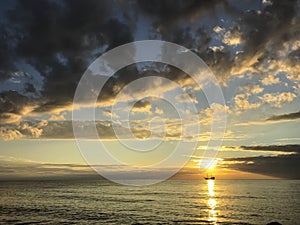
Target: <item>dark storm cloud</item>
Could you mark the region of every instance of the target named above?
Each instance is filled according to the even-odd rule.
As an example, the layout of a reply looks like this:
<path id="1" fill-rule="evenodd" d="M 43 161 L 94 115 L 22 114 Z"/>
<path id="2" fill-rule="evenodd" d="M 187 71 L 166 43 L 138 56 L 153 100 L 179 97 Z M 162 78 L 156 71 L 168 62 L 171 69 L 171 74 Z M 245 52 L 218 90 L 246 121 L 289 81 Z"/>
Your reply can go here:
<path id="1" fill-rule="evenodd" d="M 196 28 L 196 30 L 192 30 L 190 26 L 183 27 L 181 23 L 183 21 L 189 23 L 192 18 L 198 19 L 203 14 L 211 13 L 217 6 L 220 2 L 221 5 L 227 3 L 224 1 L 204 1 L 190 0 L 186 1 L 178 0 L 155 1 L 139 0 L 138 5 L 141 13 L 142 13 L 153 18 L 153 22 L 152 27 L 154 34 L 160 34 L 163 40 L 173 42 L 191 49 L 199 50 L 206 50 L 211 39 L 209 33 L 208 33 L 200 27 Z"/>
<path id="2" fill-rule="evenodd" d="M 270 5 L 268 5 L 261 11 L 254 11 L 246 12 L 242 20 L 241 25 L 247 27 L 247 30 L 242 34 L 243 39 L 246 43 L 246 47 L 245 50 L 250 53 L 258 51 L 266 47 L 266 44 L 271 41 L 274 47 L 281 47 L 282 42 L 295 38 L 299 35 L 299 26 L 296 24 L 297 20 L 296 20 L 298 4 L 297 0 L 283 1 L 277 0 L 273 0 Z"/>
<path id="3" fill-rule="evenodd" d="M 0 94 L 0 113 L 6 113 L 4 112 L 10 113 L 14 113 L 16 114 L 20 112 L 24 106 L 22 103 L 26 102 L 26 97 L 25 97 L 21 95 L 16 92 L 12 91 L 7 91 L 9 92 L 4 92 Z"/>
<path id="4" fill-rule="evenodd" d="M 231 67 L 238 67 L 239 64 L 243 66 L 249 61 L 254 60 L 248 65 L 257 75 L 263 75 L 263 69 L 265 61 L 280 60 L 280 56 L 278 55 L 278 51 L 283 49 L 283 43 L 297 40 L 300 33 L 298 9 L 299 10 L 299 1 L 286 1 L 274 0 L 263 9 L 258 11 L 252 10 L 244 12 L 241 16 L 237 26 L 239 31 L 241 34 L 241 42 L 244 46 L 241 52 L 231 65 Z"/>
<path id="5" fill-rule="evenodd" d="M 192 17 L 196 13 L 202 12 L 207 10 L 207 12 L 215 8 L 218 3 L 223 2 L 218 0 L 184 0 L 186 1 L 180 0 L 166 0 L 162 1 L 158 0 L 149 1 L 145 0 L 138 0 L 138 5 L 144 12 L 157 17 L 161 23 L 172 23 L 179 19 Z"/>
<path id="6" fill-rule="evenodd" d="M 124 86 L 137 79 L 152 76 L 164 77 L 165 78 L 173 81 L 179 83 L 189 78 L 189 75 L 177 68 L 173 66 L 169 65 L 165 65 L 161 63 L 154 62 L 150 64 L 146 64 L 149 62 L 144 63 L 132 64 L 116 72 L 115 76 L 111 77 L 105 85 L 105 90 L 101 92 L 98 98 L 99 103 L 100 102 L 107 100 L 113 101 L 117 95 Z M 138 93 L 145 95 L 145 92 L 147 95 L 156 89 L 167 90 L 167 84 L 162 83 L 158 85 L 154 83 L 148 82 L 150 83 L 144 83 L 144 86 L 139 86 L 131 87 L 131 90 L 127 89 L 133 96 Z M 137 102 L 134 106 L 134 108 L 143 108 L 147 105 L 147 101 L 143 100 Z M 92 88 L 93 84 L 91 83 L 87 85 Z M 137 65 L 141 67 L 143 69 L 137 69 Z M 165 89 L 161 88 L 165 85 Z M 132 101 L 129 98 L 128 101 Z M 84 88 L 87 89 L 92 89 L 90 88 Z M 98 78 L 101 76 L 97 76 Z"/>
<path id="7" fill-rule="evenodd" d="M 284 42 L 290 42 L 298 39 L 300 32 L 298 11 L 299 9 L 299 1 L 288 1 L 272 0 L 271 3 L 260 10 L 253 10 L 241 11 L 237 14 L 235 14 L 236 19 L 233 27 L 229 29 L 229 31 L 238 32 L 242 49 L 235 57 L 230 57 L 230 50 L 225 48 L 213 57 L 213 62 L 209 57 L 207 63 L 216 62 L 211 65 L 215 73 L 222 77 L 241 73 L 246 71 L 250 71 L 254 74 L 261 76 L 264 75 L 264 70 L 268 70 L 268 67 L 264 69 L 266 61 L 281 60 L 277 51 L 282 50 Z M 204 54 L 204 60 L 207 60 Z M 278 71 L 274 71 L 276 74 Z"/>
<path id="8" fill-rule="evenodd" d="M 300 111 L 298 112 L 291 113 L 287 114 L 277 115 L 272 116 L 265 121 L 273 121 L 288 120 L 295 120 L 300 118 Z"/>
<path id="9" fill-rule="evenodd" d="M 139 15 L 146 17 L 151 21 L 152 27 L 143 27 L 143 31 L 149 30 L 149 38 L 160 39 L 177 43 L 193 50 L 208 64 L 220 80 L 227 80 L 232 74 L 251 69 L 257 73 L 261 71 L 260 67 L 264 61 L 278 57 L 273 51 L 280 49 L 283 43 L 297 38 L 300 32 L 298 11 L 300 6 L 297 1 L 286 1 L 274 0 L 263 8 L 260 2 L 255 3 L 261 6 L 261 11 L 238 7 L 238 1 L 180 0 L 150 1 L 141 0 L 127 3 L 122 1 L 73 0 L 57 1 L 44 0 L 38 1 L 28 1 L 16 1 L 15 6 L 2 13 L 5 18 L 0 24 L 0 81 L 6 80 L 17 70 L 16 66 L 21 59 L 34 67 L 44 79 L 41 97 L 33 99 L 29 97 L 22 96 L 18 99 L 8 92 L 2 93 L 2 99 L 1 118 L 21 116 L 24 111 L 23 107 L 34 106 L 34 113 L 46 113 L 72 104 L 73 96 L 79 80 L 91 61 L 102 53 L 119 45 L 133 41 Z M 139 70 L 134 66 L 130 66 L 116 74 L 114 78 L 110 79 L 101 94 L 102 99 L 112 99 L 128 83 L 137 78 L 154 74 L 179 81 L 189 78 L 186 74 L 171 67 L 163 67 L 156 65 L 152 68 L 161 68 L 151 74 Z M 212 37 L 214 32 L 212 29 L 218 25 L 220 19 L 217 14 L 223 11 L 229 17 L 233 18 L 233 26 L 228 28 L 230 32 L 239 34 L 242 46 L 240 54 L 234 55 L 230 47 L 224 44 L 225 48 L 211 49 Z M 205 15 L 211 17 L 209 26 L 196 25 Z M 291 57 L 290 64 L 296 64 L 300 61 L 296 50 L 287 57 Z M 34 86 L 27 85 L 26 89 L 28 93 L 34 92 Z M 123 10 L 130 8 L 130 12 Z"/>
<path id="10" fill-rule="evenodd" d="M 96 47 L 91 45 L 93 40 L 101 44 L 101 40 L 96 36 L 101 34 L 99 31 L 110 11 L 110 7 L 108 1 L 93 1 L 84 2 L 79 0 L 71 1 L 62 1 L 60 2 L 43 0 L 38 2 L 29 0 L 30 1 L 18 1 L 15 9 L 8 12 L 11 23 L 16 29 L 18 41 L 18 54 L 29 57 L 34 57 L 47 58 L 53 56 L 53 54 L 60 52 L 80 54 L 89 47 Z M 90 41 L 90 43 L 84 42 L 86 41 Z"/>
<path id="11" fill-rule="evenodd" d="M 8 31 L 4 25 L 3 26 L 3 22 L 0 22 L 0 65 L 0 82 L 9 78 L 12 71 L 9 70 L 13 69 L 10 67 L 14 66 L 12 64 L 11 53 L 10 55 L 11 48 L 8 43 L 7 40 L 10 39 L 8 32 Z"/>
<path id="12" fill-rule="evenodd" d="M 153 28 L 154 34 L 156 33 L 161 35 L 163 40 L 172 42 L 186 47 L 196 52 L 220 78 L 228 76 L 230 73 L 231 66 L 233 66 L 233 62 L 230 51 L 220 50 L 214 51 L 208 47 L 211 41 L 212 31 L 205 27 L 200 26 L 193 28 L 193 23 L 197 23 L 197 21 L 201 21 L 203 16 L 212 15 L 216 16 L 217 9 L 221 8 L 228 13 L 236 15 L 240 15 L 242 14 L 226 1 L 195 1 L 191 0 L 185 1 L 180 0 L 172 1 L 138 1 L 139 6 L 145 14 L 154 17 Z M 210 21 L 214 26 L 218 26 L 218 19 L 217 18 Z M 182 24 L 189 24 L 186 26 L 182 26 Z"/>
<path id="13" fill-rule="evenodd" d="M 22 95 L 15 91 L 8 91 L 0 93 L 0 125 L 1 123 L 10 122 L 14 122 L 19 119 L 22 115 L 26 114 L 26 108 L 31 108 L 35 106 L 35 104 L 33 100 L 28 98 L 28 97 Z"/>
<path id="14" fill-rule="evenodd" d="M 276 52 L 283 48 L 283 43 L 288 41 L 297 40 L 300 33 L 299 20 L 299 1 L 286 1 L 274 0 L 263 7 L 260 1 L 254 2 L 261 10 L 251 9 L 250 4 L 246 9 L 238 6 L 240 2 L 236 1 L 161 1 L 154 2 L 144 1 L 139 1 L 140 8 L 149 15 L 154 17 L 153 29 L 154 33 L 161 35 L 163 40 L 174 42 L 187 47 L 196 51 L 201 57 L 210 67 L 220 80 L 226 80 L 233 74 L 238 74 L 243 72 L 249 70 L 256 74 L 262 75 L 262 64 L 267 60 L 279 58 Z M 240 39 L 241 49 L 236 56 L 228 46 L 228 40 L 222 40 L 225 48 L 213 50 L 209 46 L 211 37 L 214 32 L 209 26 L 214 27 L 219 26 L 220 22 L 217 14 L 220 10 L 225 12 L 226 16 L 234 18 L 231 26 L 224 31 L 233 34 L 238 34 Z M 211 15 L 212 18 L 207 26 L 199 27 L 195 29 L 197 21 L 201 21 L 204 15 Z M 295 60 L 299 63 L 299 57 Z M 194 26 L 193 30 L 190 29 Z"/>
<path id="15" fill-rule="evenodd" d="M 0 55 L 0 67 L 1 80 L 5 80 L 9 78 L 12 72 L 17 71 L 16 65 L 20 60 L 24 60 L 31 65 L 45 78 L 44 87 L 42 94 L 42 98 L 34 100 L 37 106 L 34 112 L 46 112 L 61 106 L 71 104 L 78 81 L 89 64 L 97 55 L 102 52 L 133 40 L 132 32 L 128 26 L 112 15 L 113 4 L 109 1 L 82 1 L 78 0 L 66 1 L 32 1 L 17 1 L 14 8 L 10 9 L 5 12 L 5 21 L 2 22 L 0 28 L 1 32 L 0 39 L 1 46 Z M 11 98 L 7 95 L 7 104 L 11 103 L 20 107 L 24 104 L 28 104 L 27 101 L 32 101 L 21 97 L 18 101 L 25 101 L 21 104 L 14 102 L 16 98 Z M 104 48 L 98 53 L 92 51 L 99 48 Z M 32 91 L 32 87 L 28 87 L 27 91 Z M 5 107 L 1 109 L 5 112 Z M 10 111 L 15 111 L 19 111 L 16 109 Z"/>

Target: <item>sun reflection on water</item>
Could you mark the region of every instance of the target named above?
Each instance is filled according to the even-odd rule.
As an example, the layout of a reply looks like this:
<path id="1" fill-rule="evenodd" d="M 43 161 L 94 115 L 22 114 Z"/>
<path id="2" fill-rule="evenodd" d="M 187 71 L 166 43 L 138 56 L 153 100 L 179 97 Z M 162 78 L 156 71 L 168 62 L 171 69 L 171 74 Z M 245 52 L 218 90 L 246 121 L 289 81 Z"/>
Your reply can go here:
<path id="1" fill-rule="evenodd" d="M 207 180 L 208 192 L 208 196 L 210 197 L 214 197 L 214 180 Z"/>
<path id="2" fill-rule="evenodd" d="M 215 197 L 214 189 L 215 181 L 213 180 L 207 180 L 208 199 L 207 203 L 208 209 L 209 207 L 208 214 L 208 220 L 213 224 L 217 224 L 217 213 L 215 209 L 217 205 L 217 203 L 214 197 Z"/>

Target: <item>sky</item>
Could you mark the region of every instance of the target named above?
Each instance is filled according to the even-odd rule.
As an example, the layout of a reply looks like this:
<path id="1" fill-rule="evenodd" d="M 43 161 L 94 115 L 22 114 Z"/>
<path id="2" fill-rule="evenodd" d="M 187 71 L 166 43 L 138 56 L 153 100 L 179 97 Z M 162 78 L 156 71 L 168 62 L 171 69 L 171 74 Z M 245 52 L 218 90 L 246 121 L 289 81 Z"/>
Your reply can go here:
<path id="1" fill-rule="evenodd" d="M 99 177 L 86 162 L 75 140 L 72 124 L 72 115 L 74 95 L 80 80 L 94 60 L 118 46 L 135 41 L 150 40 L 161 40 L 184 46 L 202 59 L 212 71 L 223 94 L 225 105 L 215 103 L 209 105 L 202 88 L 197 86 L 185 72 L 171 65 L 145 62 L 130 65 L 118 71 L 104 83 L 95 105 L 96 129 L 104 147 L 116 158 L 129 164 L 146 166 L 162 160 L 171 154 L 177 143 L 183 141 L 187 147 L 192 142 L 196 144 L 185 166 L 172 178 L 177 179 L 201 179 L 206 171 L 200 168 L 210 139 L 216 134 L 211 132 L 212 116 L 222 110 L 226 112 L 226 128 L 222 144 L 216 153 L 215 160 L 209 171 L 222 179 L 300 179 L 300 172 L 300 37 L 300 2 L 273 0 L 222 1 L 190 0 L 91 1 L 76 0 L 4 1 L 0 2 L 0 174 L 0 180 L 20 179 L 89 178 Z M 172 103 L 183 103 L 188 128 L 200 125 L 200 134 L 191 129 L 186 140 L 182 135 L 182 122 L 174 105 L 166 103 L 164 99 L 172 99 Z M 164 142 L 152 151 L 139 155 L 134 154 L 124 144 L 142 143 L 143 147 L 153 146 L 157 140 Z M 79 121 L 88 148 L 95 146 L 99 138 L 88 133 L 91 128 L 90 121 Z M 129 176 L 134 172 L 127 168 L 104 165 L 99 169 L 122 176 Z M 137 89 L 130 86 L 135 80 L 153 76 L 162 78 L 139 84 Z M 165 166 L 149 172 L 149 177 L 168 171 L 171 167 Z M 100 73 L 91 86 L 90 94 L 104 76 Z M 130 111 L 128 120 L 124 121 L 119 117 L 126 110 Z M 93 109 L 88 103 L 79 107 L 84 111 Z M 183 148 L 180 158 L 188 158 Z M 122 135 L 117 137 L 115 131 L 116 126 Z M 129 121 L 130 128 L 121 125 Z M 187 103 L 185 95 L 192 101 Z"/>

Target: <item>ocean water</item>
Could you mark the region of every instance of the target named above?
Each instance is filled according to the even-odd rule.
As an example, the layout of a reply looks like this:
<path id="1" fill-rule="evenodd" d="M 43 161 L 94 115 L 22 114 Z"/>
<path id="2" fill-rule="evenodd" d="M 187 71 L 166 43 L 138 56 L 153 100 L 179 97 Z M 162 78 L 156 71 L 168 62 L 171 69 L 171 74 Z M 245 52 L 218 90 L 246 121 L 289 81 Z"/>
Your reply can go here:
<path id="1" fill-rule="evenodd" d="M 106 181 L 35 181 L 13 182 L 0 182 L 0 224 L 7 224 L 266 224 L 272 221 L 277 221 L 286 225 L 293 225 L 300 224 L 300 181 L 294 180 L 238 180 L 192 181 L 172 180 L 151 186 L 139 187 L 122 186 Z"/>

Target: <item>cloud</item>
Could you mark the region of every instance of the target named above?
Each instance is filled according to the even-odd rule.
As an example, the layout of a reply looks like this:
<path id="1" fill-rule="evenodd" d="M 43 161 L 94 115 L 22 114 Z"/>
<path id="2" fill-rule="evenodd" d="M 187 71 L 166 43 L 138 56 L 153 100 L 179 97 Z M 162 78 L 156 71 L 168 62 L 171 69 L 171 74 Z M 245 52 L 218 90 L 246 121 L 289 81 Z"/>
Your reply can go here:
<path id="1" fill-rule="evenodd" d="M 42 136 L 43 130 L 48 124 L 48 122 L 43 120 L 42 121 L 38 121 L 30 122 L 23 121 L 18 123 L 10 124 L 0 127 L 0 137 L 1 137 L 5 140 L 11 140 L 25 138 L 39 138 Z"/>
<path id="2" fill-rule="evenodd" d="M 261 82 L 262 82 L 263 85 L 269 85 L 276 84 L 280 82 L 280 79 L 278 77 L 274 77 L 276 76 L 269 74 L 271 75 L 267 75 L 269 76 L 263 78 Z"/>
<path id="3" fill-rule="evenodd" d="M 132 138 L 131 134 L 140 139 L 145 139 L 150 137 L 153 139 L 184 140 L 189 141 L 196 138 L 193 132 L 194 132 L 195 121 L 192 117 L 190 120 L 186 120 L 184 125 L 181 120 L 182 119 L 174 118 L 172 119 L 152 120 L 148 119 L 140 120 L 133 120 L 129 121 L 129 128 L 127 121 L 116 120 L 114 123 L 110 121 L 95 121 L 97 133 L 94 133 L 94 123 L 90 121 L 77 121 L 73 122 L 69 120 L 29 121 L 21 121 L 17 123 L 3 125 L 0 130 L 0 137 L 5 140 L 24 139 L 74 139 L 73 126 L 78 130 L 76 138 L 90 140 L 88 139 L 95 140 L 101 138 L 102 140 L 127 139 Z M 186 131 L 184 136 L 182 136 L 182 126 L 186 126 Z M 118 137 L 116 136 L 115 129 L 118 129 Z"/>
<path id="4" fill-rule="evenodd" d="M 293 88 L 296 92 L 296 93 L 300 94 L 300 83 L 298 84 L 296 84 Z"/>
<path id="5" fill-rule="evenodd" d="M 39 138 L 41 135 L 43 131 L 41 128 L 40 123 L 39 124 L 37 127 L 32 126 L 25 122 L 24 124 L 23 122 L 20 128 L 21 131 L 23 131 L 23 134 L 26 135 L 30 135 L 34 138 Z"/>
<path id="6" fill-rule="evenodd" d="M 104 52 L 117 46 L 137 39 L 136 34 L 145 33 L 145 38 L 169 41 L 179 44 L 191 49 L 205 61 L 217 76 L 220 82 L 225 82 L 233 76 L 246 72 L 254 75 L 275 74 L 286 70 L 288 79 L 295 80 L 299 79 L 299 51 L 300 45 L 298 40 L 299 28 L 299 17 L 296 10 L 299 5 L 298 1 L 279 1 L 275 0 L 262 6 L 259 10 L 252 8 L 251 4 L 245 3 L 245 8 L 239 7 L 235 1 L 168 1 L 135 1 L 128 3 L 121 1 L 65 1 L 61 3 L 54 1 L 45 1 L 37 3 L 33 1 L 26 2 L 16 1 L 15 8 L 10 9 L 3 14 L 4 19 L 0 24 L 0 30 L 2 34 L 0 38 L 0 82 L 4 82 L 7 89 L 0 92 L 0 123 L 17 122 L 25 116 L 52 113 L 58 114 L 65 110 L 71 110 L 73 97 L 76 87 L 81 76 L 91 61 Z M 134 65 L 119 72 L 107 82 L 100 96 L 102 100 L 100 104 L 111 105 L 118 92 L 127 84 L 134 79 L 151 75 L 162 76 L 175 81 L 180 84 L 193 86 L 191 81 L 187 82 L 190 77 L 180 71 L 168 66 L 155 65 L 156 72 L 142 72 Z M 17 90 L 13 90 L 7 85 L 7 81 L 18 73 L 26 73 L 31 76 L 36 73 L 40 75 L 43 81 L 39 85 L 28 80 Z M 235 103 L 239 109 L 257 108 L 259 103 L 250 101 L 242 96 L 238 96 Z M 220 25 L 217 18 L 219 12 L 232 19 L 226 26 Z M 215 17 L 209 26 L 202 26 L 197 23 L 208 16 Z M 141 32 L 138 21 L 148 20 L 150 25 Z M 20 62 L 35 69 L 24 69 L 17 67 Z M 261 93 L 261 88 L 253 89 L 253 94 Z M 102 79 L 98 78 L 90 87 L 94 87 Z M 215 36 L 220 39 L 220 45 L 211 45 L 217 41 Z M 41 13 L 46 7 L 48 13 Z M 238 44 L 237 48 L 229 47 Z M 126 12 L 130 5 L 130 13 Z M 159 90 L 165 88 L 160 85 Z M 273 102 L 272 105 L 281 106 Z"/>
<path id="7" fill-rule="evenodd" d="M 250 103 L 248 100 L 248 96 L 245 94 L 237 94 L 234 99 L 236 108 L 237 110 L 241 110 L 243 111 L 249 109 L 253 109 L 258 108 L 261 104 L 258 102 L 254 103 Z"/>
<path id="8" fill-rule="evenodd" d="M 299 4 L 297 1 L 282 2 L 275 0 L 258 10 L 248 9 L 246 11 L 240 10 L 236 7 L 232 7 L 236 2 L 227 2 L 227 10 L 223 9 L 230 17 L 237 18 L 229 27 L 223 27 L 215 26 L 214 30 L 225 44 L 234 44 L 239 45 L 239 51 L 232 51 L 232 48 L 225 48 L 221 51 L 215 51 L 213 57 L 210 57 L 206 50 L 201 55 L 204 60 L 213 70 L 217 74 L 219 78 L 229 78 L 233 75 L 239 75 L 246 72 L 249 74 L 263 76 L 270 73 L 275 75 L 281 72 L 287 72 L 292 80 L 298 78 L 299 55 L 297 52 L 298 45 L 294 44 L 293 49 L 289 46 L 297 41 L 300 29 L 297 25 L 299 18 L 297 11 Z M 225 56 L 226 60 L 222 60 Z M 214 59 L 212 63 L 210 59 Z"/>
<path id="9" fill-rule="evenodd" d="M 284 152 L 295 153 L 299 153 L 300 155 L 300 145 L 269 145 L 267 146 L 240 146 L 241 149 L 248 150 L 268 151 Z"/>
<path id="10" fill-rule="evenodd" d="M 216 103 L 212 103 L 210 106 L 203 111 L 205 115 L 205 116 L 209 117 L 209 118 L 213 116 L 214 112 L 216 115 L 219 114 L 225 113 L 229 114 L 233 112 L 229 109 L 229 107 L 228 106 Z"/>
<path id="11" fill-rule="evenodd" d="M 265 119 L 268 121 L 273 121 L 288 120 L 295 120 L 300 118 L 300 111 L 298 112 L 290 113 L 288 114 L 276 115 L 269 117 L 271 118 Z"/>
<path id="12" fill-rule="evenodd" d="M 38 106 L 35 104 L 35 100 L 33 100 L 14 91 L 6 91 L 1 93 L 0 94 L 0 123 L 9 123 L 18 121 L 22 116 L 27 114 L 35 109 Z"/>
<path id="13" fill-rule="evenodd" d="M 164 111 L 163 110 L 158 108 L 157 106 L 155 109 L 155 113 L 159 115 L 163 115 L 164 113 Z"/>
<path id="14" fill-rule="evenodd" d="M 250 157 L 236 158 L 224 159 L 222 167 L 227 168 L 248 172 L 261 174 L 276 177 L 288 179 L 300 179 L 300 164 L 299 166 L 300 154 L 291 154 L 289 155 L 270 156 Z"/>
<path id="15" fill-rule="evenodd" d="M 147 100 L 143 101 L 139 101 L 135 103 L 131 111 L 134 113 L 138 113 L 137 112 L 141 113 L 145 113 L 150 115 L 152 114 L 151 107 L 152 109 L 152 105 L 150 101 L 146 101 Z"/>
<path id="16" fill-rule="evenodd" d="M 239 88 L 242 91 L 247 95 L 251 93 L 252 94 L 258 94 L 262 92 L 263 92 L 264 88 L 258 85 L 248 85 L 250 84 L 243 86 Z"/>
<path id="17" fill-rule="evenodd" d="M 299 58 L 294 57 L 288 49 L 285 50 L 284 43 L 290 44 L 297 40 L 297 36 L 300 30 L 297 24 L 299 20 L 297 13 L 297 9 L 299 5 L 298 1 L 282 2 L 274 0 L 271 4 L 267 5 L 261 10 L 249 10 L 241 15 L 241 21 L 239 25 L 242 34 L 241 36 L 241 40 L 244 46 L 241 53 L 237 55 L 232 72 L 239 73 L 247 70 L 254 74 L 262 75 L 271 73 L 276 74 L 282 71 L 286 71 L 291 74 L 294 74 L 296 70 L 293 69 L 292 65 L 296 66 L 299 62 Z"/>
<path id="18" fill-rule="evenodd" d="M 260 107 L 261 105 L 261 101 L 254 101 L 250 102 L 250 98 L 263 92 L 263 90 L 265 89 L 258 85 L 253 85 L 247 84 L 247 85 L 239 87 L 239 91 L 240 90 L 243 92 L 238 94 L 234 97 L 235 109 L 238 114 L 242 112 L 240 111 L 244 111 L 250 109 L 255 109 Z"/>
<path id="19" fill-rule="evenodd" d="M 270 145 L 268 146 L 240 146 L 239 149 L 254 151 L 268 151 L 273 152 L 278 154 L 274 156 L 264 156 L 246 157 L 224 158 L 221 164 L 221 168 L 228 168 L 248 172 L 261 174 L 276 177 L 288 179 L 300 179 L 300 164 L 298 163 L 300 158 L 300 145 Z"/>
<path id="20" fill-rule="evenodd" d="M 244 122 L 240 123 L 236 123 L 235 126 L 243 126 L 256 125 L 260 125 L 273 124 L 285 122 L 291 122 L 300 118 L 300 112 L 293 112 L 295 113 L 291 113 L 279 115 L 274 115 L 270 117 L 263 120 L 253 121 Z"/>
<path id="21" fill-rule="evenodd" d="M 228 45 L 236 45 L 241 44 L 241 35 L 240 31 L 236 30 L 238 29 L 233 29 L 228 31 L 227 31 L 224 36 L 223 42 Z"/>
<path id="22" fill-rule="evenodd" d="M 188 103 L 193 102 L 194 104 L 198 104 L 198 101 L 194 93 L 187 94 L 185 93 L 183 94 L 178 95 L 174 98 L 179 102 L 184 102 Z"/>
<path id="23" fill-rule="evenodd" d="M 138 0 L 138 6 L 146 13 L 156 17 L 158 21 L 156 22 L 160 25 L 169 25 L 176 24 L 180 19 L 184 19 L 191 20 L 196 17 L 214 9 L 217 5 L 221 4 L 222 6 L 222 1 L 215 1 L 217 0 L 209 1 L 202 1 L 200 2 L 196 0 L 187 1 L 177 0 L 169 0 L 163 1 L 155 0 L 150 3 L 146 0 Z"/>
<path id="24" fill-rule="evenodd" d="M 65 120 L 65 116 L 62 114 L 56 115 L 54 114 L 50 116 L 49 120 L 55 120 L 53 121 L 61 120 Z"/>
<path id="25" fill-rule="evenodd" d="M 219 26 L 217 26 L 213 28 L 213 31 L 217 33 L 220 33 L 225 31 L 225 29 Z"/>
<path id="26" fill-rule="evenodd" d="M 289 103 L 293 101 L 297 96 L 294 93 L 290 92 L 281 92 L 283 93 L 274 94 L 276 93 L 270 94 L 272 93 L 267 93 L 265 94 L 261 97 L 259 98 L 261 99 L 263 103 L 271 105 L 273 107 L 277 108 L 281 108 L 285 103 Z"/>
<path id="27" fill-rule="evenodd" d="M 14 129 L 10 129 L 2 127 L 0 127 L 0 137 L 2 137 L 4 141 L 5 140 L 10 140 L 19 139 L 23 137 L 24 135 L 18 130 Z"/>
<path id="28" fill-rule="evenodd" d="M 250 121 L 242 123 L 238 123 L 234 125 L 236 126 L 241 126 L 258 125 L 273 124 L 275 123 L 288 122 L 299 119 L 300 117 L 300 112 L 293 112 L 295 113 L 291 113 L 279 115 L 274 115 L 270 117 L 263 120 L 255 121 Z"/>
<path id="29" fill-rule="evenodd" d="M 0 92 L 3 92 L 13 90 L 24 96 L 33 98 L 37 98 L 41 97 L 41 92 L 43 85 L 43 81 L 44 81 L 43 77 L 39 74 L 32 68 L 27 66 L 27 67 L 21 62 L 20 63 L 20 69 L 22 68 L 26 68 L 31 69 L 32 73 L 30 74 L 25 72 L 19 71 L 11 73 L 9 78 L 4 80 L 0 83 Z"/>
<path id="30" fill-rule="evenodd" d="M 222 137 L 222 140 L 225 141 L 235 141 L 240 140 L 247 139 L 247 135 L 243 134 L 236 134 L 232 132 L 233 131 L 227 129 L 225 133 L 224 134 L 220 132 L 215 132 L 213 133 L 209 131 L 210 132 L 201 132 L 198 138 L 198 141 L 202 142 L 206 142 L 210 140 L 212 137 L 213 136 L 217 136 Z M 199 147 L 198 149 L 200 149 Z M 205 147 L 206 149 L 206 146 Z"/>
<path id="31" fill-rule="evenodd" d="M 4 101 L 5 106 L 1 106 L 0 114 L 5 113 L 9 113 L 22 116 L 21 112 L 22 108 L 28 105 L 35 105 L 34 113 L 47 113 L 54 109 L 60 108 L 63 110 L 72 104 L 73 97 L 78 81 L 91 60 L 97 56 L 94 50 L 104 47 L 98 54 L 104 51 L 128 42 L 133 40 L 132 33 L 127 25 L 114 18 L 111 13 L 112 5 L 110 1 L 105 1 L 99 2 L 94 0 L 87 2 L 77 1 L 65 1 L 61 3 L 46 0 L 37 3 L 30 1 L 25 4 L 23 1 L 16 1 L 15 8 L 11 8 L 2 15 L 7 17 L 1 24 L 0 29 L 5 32 L 1 37 L 1 57 L 5 55 L 5 60 L 1 61 L 1 72 L 5 75 L 0 77 L 6 82 L 16 73 L 22 73 L 19 66 L 21 59 L 26 68 L 33 68 L 27 70 L 29 76 L 38 73 L 44 79 L 43 86 L 36 98 L 30 98 L 29 94 L 36 91 L 34 89 L 36 82 L 27 84 L 26 89 L 18 90 L 18 93 L 12 88 L 1 93 L 5 98 Z M 41 13 L 46 7 L 48 13 Z M 106 89 L 108 93 L 111 91 Z"/>
<path id="32" fill-rule="evenodd" d="M 292 51 L 290 51 L 288 56 L 286 60 L 285 67 L 282 69 L 286 69 L 289 73 L 287 77 L 289 79 L 292 81 L 300 81 L 299 69 L 300 69 L 299 63 L 300 59 L 300 46 L 299 41 L 296 41 L 292 47 Z"/>

